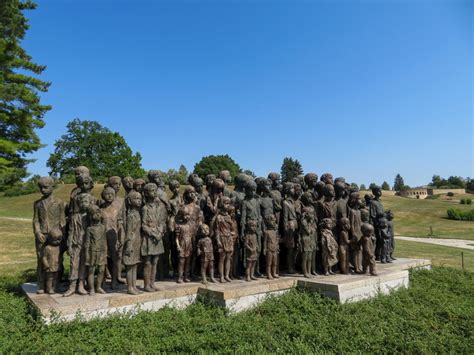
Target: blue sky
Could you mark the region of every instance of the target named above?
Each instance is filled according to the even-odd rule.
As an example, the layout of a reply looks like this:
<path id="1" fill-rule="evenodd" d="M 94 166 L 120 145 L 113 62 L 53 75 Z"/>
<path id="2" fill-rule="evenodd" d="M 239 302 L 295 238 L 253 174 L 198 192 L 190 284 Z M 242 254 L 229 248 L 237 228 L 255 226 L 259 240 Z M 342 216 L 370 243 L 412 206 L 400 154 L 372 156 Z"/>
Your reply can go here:
<path id="1" fill-rule="evenodd" d="M 165 170 L 178 167 L 182 162 L 189 170 L 203 155 L 228 153 L 244 168 L 261 175 L 280 169 L 283 157 L 299 158 L 306 172 L 329 172 L 358 183 L 392 181 L 399 172 L 411 186 L 430 182 L 432 174 L 473 176 L 473 4 L 468 1 L 275 1 L 265 0 L 243 1 L 106 1 L 38 0 L 38 9 L 27 13 L 31 27 L 23 44 L 35 61 L 48 67 L 41 77 L 52 82 L 49 92 L 43 96 L 44 102 L 54 107 L 46 116 L 46 126 L 38 132 L 46 147 L 32 155 L 38 160 L 28 167 L 32 173 L 47 174 L 46 162 L 54 147 L 54 141 L 64 134 L 66 123 L 75 117 L 97 121 L 123 135 L 133 150 L 142 153 L 144 167 Z"/>

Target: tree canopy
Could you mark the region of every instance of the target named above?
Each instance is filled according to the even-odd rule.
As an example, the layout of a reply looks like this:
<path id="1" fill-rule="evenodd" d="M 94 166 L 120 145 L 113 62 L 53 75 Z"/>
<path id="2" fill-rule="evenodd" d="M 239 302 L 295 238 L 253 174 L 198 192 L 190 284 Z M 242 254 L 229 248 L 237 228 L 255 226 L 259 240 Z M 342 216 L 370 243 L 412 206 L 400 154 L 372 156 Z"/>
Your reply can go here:
<path id="1" fill-rule="evenodd" d="M 432 181 L 429 185 L 436 188 L 464 188 L 466 187 L 466 183 L 469 179 L 470 178 L 465 179 L 459 176 L 451 176 L 447 179 L 441 177 L 441 176 L 437 175 L 433 175 L 432 180 Z"/>
<path id="2" fill-rule="evenodd" d="M 397 174 L 394 181 L 394 190 L 397 191 L 401 191 L 405 189 L 406 187 L 405 183 L 404 185 L 404 180 L 402 176 L 399 174 Z"/>
<path id="3" fill-rule="evenodd" d="M 292 180 L 298 176 L 303 174 L 303 169 L 301 163 L 296 159 L 294 159 L 290 157 L 285 157 L 282 164 L 281 169 L 281 177 L 283 182 L 291 181 Z"/>
<path id="4" fill-rule="evenodd" d="M 382 190 L 383 190 L 387 191 L 390 190 L 390 184 L 389 186 L 388 182 L 384 181 L 381 186 Z"/>
<path id="5" fill-rule="evenodd" d="M 226 154 L 227 155 L 212 155 L 203 157 L 199 162 L 195 164 L 193 173 L 204 179 L 207 174 L 213 174 L 218 175 L 220 171 L 225 170 L 229 170 L 232 177 L 234 177 L 241 172 L 241 168 L 230 156 Z"/>
<path id="6" fill-rule="evenodd" d="M 73 169 L 80 165 L 84 165 L 89 168 L 92 176 L 99 181 L 103 181 L 107 178 L 114 175 L 123 176 L 130 175 L 134 177 L 142 177 L 145 173 L 141 166 L 141 156 L 138 152 L 134 154 L 122 136 L 118 132 L 113 132 L 96 121 L 81 120 L 77 118 L 67 124 L 67 133 L 55 142 L 55 151 L 50 156 L 47 162 L 47 166 L 51 169 L 50 174 L 57 177 L 63 178 L 73 173 Z"/>
<path id="7" fill-rule="evenodd" d="M 20 45 L 29 27 L 28 22 L 22 11 L 35 9 L 37 5 L 30 1 L 10 0 L 1 0 L 0 5 L 0 191 L 12 185 L 28 175 L 26 168 L 27 164 L 33 160 L 27 159 L 26 155 L 39 149 L 42 145 L 35 130 L 44 127 L 44 114 L 52 108 L 47 105 L 42 105 L 40 101 L 40 93 L 48 90 L 50 83 L 28 75 L 32 73 L 38 75 L 42 73 L 46 67 L 34 63 L 31 57 Z"/>

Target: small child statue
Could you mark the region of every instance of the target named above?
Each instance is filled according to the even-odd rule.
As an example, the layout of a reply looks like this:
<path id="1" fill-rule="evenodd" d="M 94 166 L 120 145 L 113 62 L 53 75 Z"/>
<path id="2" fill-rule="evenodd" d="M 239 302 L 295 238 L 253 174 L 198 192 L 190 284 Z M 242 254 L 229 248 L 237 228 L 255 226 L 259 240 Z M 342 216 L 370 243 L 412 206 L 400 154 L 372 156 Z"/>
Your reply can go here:
<path id="1" fill-rule="evenodd" d="M 206 272 L 209 271 L 210 281 L 214 283 L 216 281 L 214 277 L 214 256 L 213 243 L 210 237 L 210 232 L 208 224 L 201 224 L 198 231 L 200 238 L 197 244 L 197 254 L 201 259 L 201 271 L 202 283 L 207 284 Z"/>
<path id="2" fill-rule="evenodd" d="M 380 262 L 383 263 L 392 263 L 392 261 L 390 257 L 391 243 L 390 238 L 390 233 L 388 223 L 386 217 L 380 217 L 378 221 L 379 225 L 381 241 Z"/>
<path id="3" fill-rule="evenodd" d="M 54 180 L 50 177 L 41 177 L 38 182 L 38 187 L 43 197 L 34 203 L 33 231 L 34 231 L 37 260 L 37 278 L 38 288 L 37 293 L 44 293 L 46 288 L 47 293 L 54 293 L 54 288 L 55 284 L 54 279 L 57 275 L 59 268 L 62 263 L 59 246 L 65 231 L 66 220 L 65 211 L 65 204 L 59 199 L 53 196 Z M 59 238 L 59 245 L 55 245 Z M 45 259 L 44 254 L 48 254 Z"/>
<path id="4" fill-rule="evenodd" d="M 266 257 L 266 268 L 267 278 L 270 279 L 279 278 L 277 271 L 279 248 L 279 239 L 278 228 L 276 220 L 276 216 L 274 214 L 270 214 L 264 217 L 265 224 L 263 253 Z"/>
<path id="5" fill-rule="evenodd" d="M 349 255 L 350 242 L 349 238 L 350 224 L 350 220 L 344 216 L 343 218 L 339 219 L 338 223 L 339 245 L 339 264 L 340 270 L 342 274 L 349 274 Z"/>
<path id="6" fill-rule="evenodd" d="M 191 257 L 193 250 L 193 243 L 194 225 L 191 219 L 191 215 L 189 209 L 185 206 L 178 211 L 176 227 L 175 230 L 176 246 L 179 258 L 177 283 L 190 282 L 189 273 Z"/>
<path id="7" fill-rule="evenodd" d="M 394 215 L 392 211 L 387 209 L 386 214 L 388 233 L 390 237 L 390 245 L 389 258 L 392 260 L 396 260 L 396 259 L 393 254 L 394 254 L 395 243 L 394 236 L 394 230 L 393 221 Z"/>
<path id="8" fill-rule="evenodd" d="M 362 264 L 363 268 L 363 273 L 366 274 L 368 268 L 371 275 L 377 276 L 375 263 L 374 248 L 375 235 L 374 228 L 371 224 L 367 223 L 363 223 L 361 227 L 362 233 L 361 243 L 362 245 L 363 260 Z"/>
<path id="9" fill-rule="evenodd" d="M 244 246 L 246 253 L 246 281 L 256 280 L 258 278 L 254 275 L 255 271 L 255 266 L 259 256 L 259 249 L 257 231 L 257 221 L 253 220 L 248 220 L 246 225 L 246 229 L 244 239 Z"/>
<path id="10" fill-rule="evenodd" d="M 312 207 L 308 209 L 303 209 L 303 213 L 301 218 L 300 229 L 300 238 L 298 242 L 300 251 L 302 252 L 302 269 L 303 273 L 306 278 L 310 278 L 315 270 L 312 270 L 313 262 L 313 255 L 316 251 L 317 229 L 315 213 Z"/>
<path id="11" fill-rule="evenodd" d="M 87 228 L 84 244 L 85 252 L 85 264 L 88 268 L 88 277 L 89 295 L 94 296 L 95 292 L 103 294 L 107 293 L 103 290 L 102 285 L 104 279 L 107 260 L 107 247 L 106 228 L 102 221 L 103 218 L 101 209 L 96 205 L 91 205 L 88 212 L 89 218 L 89 225 Z M 94 285 L 94 276 L 97 271 L 97 277 Z"/>
<path id="12" fill-rule="evenodd" d="M 333 220 L 330 218 L 324 218 L 321 222 L 320 226 L 321 234 L 322 255 L 323 267 L 326 276 L 329 276 L 331 274 L 335 274 L 331 268 L 338 263 L 337 254 L 338 256 L 338 245 L 335 239 L 332 231 L 333 229 Z"/>
<path id="13" fill-rule="evenodd" d="M 220 276 L 220 282 L 231 282 L 230 275 L 231 266 L 234 249 L 234 242 L 236 227 L 236 221 L 230 214 L 232 207 L 230 198 L 226 196 L 221 196 L 218 200 L 218 213 L 213 218 L 211 222 L 211 230 L 217 246 L 219 255 L 219 260 L 218 269 Z"/>
<path id="14" fill-rule="evenodd" d="M 142 197 L 140 193 L 132 189 L 128 194 L 126 199 L 126 203 L 128 207 L 126 219 L 126 228 L 124 244 L 124 251 L 123 262 L 126 267 L 127 291 L 128 293 L 133 295 L 141 293 L 136 286 L 137 272 L 137 265 L 141 262 L 140 258 L 141 258 L 140 250 L 141 246 L 141 220 L 140 209 L 142 205 Z"/>

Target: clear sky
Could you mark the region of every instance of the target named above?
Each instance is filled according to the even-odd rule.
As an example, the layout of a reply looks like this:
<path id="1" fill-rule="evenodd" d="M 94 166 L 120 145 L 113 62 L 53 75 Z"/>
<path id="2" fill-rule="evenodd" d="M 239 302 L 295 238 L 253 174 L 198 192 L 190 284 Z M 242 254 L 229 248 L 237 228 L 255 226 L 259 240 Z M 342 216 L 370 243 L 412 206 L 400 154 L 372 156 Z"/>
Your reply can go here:
<path id="1" fill-rule="evenodd" d="M 49 66 L 40 78 L 53 82 L 49 91 L 43 101 L 54 108 L 45 116 L 46 126 L 37 132 L 46 146 L 32 156 L 38 160 L 28 167 L 32 173 L 47 174 L 46 160 L 54 149 L 54 141 L 64 134 L 66 123 L 75 117 L 97 121 L 123 135 L 133 150 L 142 153 L 144 169 L 177 169 L 182 162 L 189 170 L 204 155 L 228 153 L 245 169 L 252 169 L 258 176 L 280 169 L 283 157 L 299 158 L 306 172 L 331 172 L 352 182 L 364 183 L 388 181 L 391 185 L 397 172 L 412 186 L 428 183 L 433 174 L 473 176 L 473 27 L 473 1 L 269 1 L 198 1 L 38 0 L 38 10 L 27 12 L 31 27 L 23 44 L 36 62 Z"/>

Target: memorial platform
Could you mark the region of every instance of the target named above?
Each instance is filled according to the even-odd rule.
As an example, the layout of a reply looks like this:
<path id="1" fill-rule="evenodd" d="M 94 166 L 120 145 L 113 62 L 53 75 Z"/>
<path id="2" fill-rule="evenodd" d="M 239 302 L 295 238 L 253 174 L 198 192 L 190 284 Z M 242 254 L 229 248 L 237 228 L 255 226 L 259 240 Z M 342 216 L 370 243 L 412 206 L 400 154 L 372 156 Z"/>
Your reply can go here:
<path id="1" fill-rule="evenodd" d="M 317 276 L 310 278 L 305 278 L 300 275 L 281 275 L 280 279 L 270 280 L 263 278 L 249 282 L 241 280 L 236 280 L 230 283 L 210 283 L 206 285 L 196 282 L 178 284 L 173 281 L 160 281 L 155 284 L 160 288 L 157 292 L 134 295 L 127 294 L 125 285 L 121 286 L 119 290 L 106 289 L 107 294 L 97 294 L 93 296 L 73 295 L 69 297 L 64 297 L 60 294 L 51 295 L 45 294 L 36 294 L 37 287 L 35 283 L 24 283 L 22 287 L 28 298 L 46 323 L 57 321 L 68 321 L 78 317 L 85 320 L 119 313 L 133 315 L 140 311 L 156 311 L 166 306 L 177 308 L 182 308 L 199 301 L 211 302 L 229 309 L 233 312 L 237 312 L 252 308 L 269 296 L 277 296 L 287 292 L 292 288 L 299 287 L 314 291 L 335 299 L 341 303 L 358 301 L 374 297 L 379 293 L 387 294 L 396 289 L 409 286 L 409 269 L 423 268 L 427 269 L 431 268 L 431 260 L 421 259 L 405 259 L 401 258 L 390 264 L 383 264 L 377 263 L 378 276 L 358 275 L 354 274 L 348 275 L 339 274 L 328 276 Z"/>

